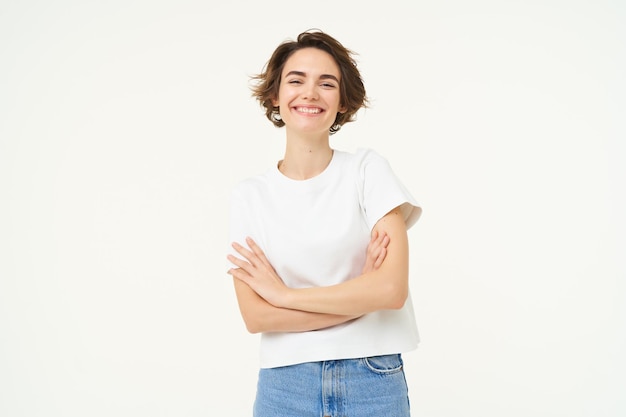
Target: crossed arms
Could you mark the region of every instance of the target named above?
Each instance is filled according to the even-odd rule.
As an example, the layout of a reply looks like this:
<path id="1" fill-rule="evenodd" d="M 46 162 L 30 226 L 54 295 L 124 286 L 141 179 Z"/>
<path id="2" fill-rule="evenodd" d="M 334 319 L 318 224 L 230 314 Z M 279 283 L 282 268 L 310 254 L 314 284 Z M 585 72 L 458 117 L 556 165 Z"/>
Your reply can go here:
<path id="1" fill-rule="evenodd" d="M 227 272 L 233 276 L 236 293 L 240 310 L 247 328 L 251 333 L 268 332 L 293 332 L 317 330 L 349 321 L 371 312 L 381 310 L 402 308 L 408 295 L 408 240 L 405 221 L 399 208 L 395 208 L 379 220 L 374 227 L 367 252 L 367 259 L 361 275 L 340 284 L 330 286 L 295 289 L 287 287 L 276 273 L 259 246 L 251 239 L 246 240 L 247 248 L 236 242 L 232 246 L 245 260 L 229 255 L 228 260 L 236 266 Z"/>

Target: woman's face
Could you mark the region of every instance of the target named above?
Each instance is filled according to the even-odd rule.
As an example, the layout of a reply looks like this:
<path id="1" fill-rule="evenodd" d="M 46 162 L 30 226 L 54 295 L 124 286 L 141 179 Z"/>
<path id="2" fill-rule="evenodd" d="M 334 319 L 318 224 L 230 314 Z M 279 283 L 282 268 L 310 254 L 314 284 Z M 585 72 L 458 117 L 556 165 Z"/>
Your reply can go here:
<path id="1" fill-rule="evenodd" d="M 281 76 L 278 98 L 272 101 L 274 106 L 278 106 L 280 115 L 289 131 L 306 134 L 328 132 L 335 120 L 337 113 L 346 111 L 340 105 L 340 88 L 341 76 L 338 66 L 330 54 L 317 48 L 304 48 L 293 53 L 285 63 Z"/>

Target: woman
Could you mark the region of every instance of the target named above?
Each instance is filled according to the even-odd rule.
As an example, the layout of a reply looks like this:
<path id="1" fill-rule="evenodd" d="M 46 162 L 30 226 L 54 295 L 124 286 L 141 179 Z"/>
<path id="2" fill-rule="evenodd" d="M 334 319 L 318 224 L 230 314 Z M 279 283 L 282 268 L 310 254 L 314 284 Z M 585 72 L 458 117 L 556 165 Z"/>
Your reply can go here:
<path id="1" fill-rule="evenodd" d="M 254 95 L 266 110 L 266 115 L 276 126 L 285 128 L 286 146 L 284 158 L 266 173 L 241 182 L 232 192 L 231 223 L 232 253 L 228 255 L 241 314 L 250 333 L 261 333 L 261 365 L 254 411 L 255 417 L 358 416 L 409 416 L 409 404 L 401 353 L 416 348 L 418 336 L 408 289 L 408 245 L 407 230 L 420 217 L 421 209 L 394 175 L 386 160 L 369 149 L 350 153 L 331 149 L 328 137 L 354 118 L 356 112 L 366 105 L 365 89 L 351 52 L 330 36 L 320 31 L 308 31 L 299 35 L 296 41 L 284 42 L 275 50 L 262 73 L 255 77 Z"/>

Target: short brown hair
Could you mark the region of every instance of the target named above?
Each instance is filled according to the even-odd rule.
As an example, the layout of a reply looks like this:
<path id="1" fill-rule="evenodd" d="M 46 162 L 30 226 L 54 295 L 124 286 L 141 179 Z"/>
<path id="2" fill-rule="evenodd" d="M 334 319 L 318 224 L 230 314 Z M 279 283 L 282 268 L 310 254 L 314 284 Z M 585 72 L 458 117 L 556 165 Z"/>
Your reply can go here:
<path id="1" fill-rule="evenodd" d="M 279 117 L 278 108 L 273 105 L 272 101 L 278 98 L 280 84 L 283 67 L 290 56 L 297 50 L 312 47 L 326 52 L 332 56 L 339 68 L 341 74 L 340 89 L 340 105 L 347 110 L 343 113 L 337 113 L 335 120 L 330 129 L 330 134 L 337 132 L 343 124 L 353 121 L 358 110 L 362 107 L 367 107 L 367 97 L 362 79 L 352 52 L 328 34 L 318 30 L 310 30 L 299 34 L 296 41 L 285 41 L 278 46 L 265 66 L 262 73 L 251 77 L 256 83 L 252 88 L 252 94 L 265 109 L 266 116 L 275 126 L 280 127 L 285 125 L 284 121 Z"/>

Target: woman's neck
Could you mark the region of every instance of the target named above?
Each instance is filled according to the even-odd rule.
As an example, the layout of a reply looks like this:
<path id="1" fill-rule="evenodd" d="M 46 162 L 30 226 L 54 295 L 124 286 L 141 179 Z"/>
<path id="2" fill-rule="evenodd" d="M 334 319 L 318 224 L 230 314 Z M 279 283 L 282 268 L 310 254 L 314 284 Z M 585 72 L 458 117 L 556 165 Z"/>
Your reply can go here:
<path id="1" fill-rule="evenodd" d="M 328 134 L 324 137 L 315 138 L 301 138 L 287 137 L 285 154 L 284 159 L 279 162 L 279 170 L 287 177 L 298 180 L 304 180 L 309 179 L 318 175 L 326 169 L 332 159 L 333 151 L 330 147 Z"/>

